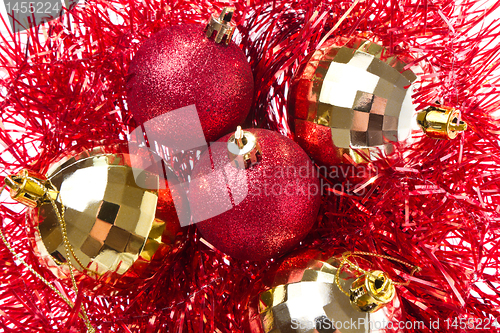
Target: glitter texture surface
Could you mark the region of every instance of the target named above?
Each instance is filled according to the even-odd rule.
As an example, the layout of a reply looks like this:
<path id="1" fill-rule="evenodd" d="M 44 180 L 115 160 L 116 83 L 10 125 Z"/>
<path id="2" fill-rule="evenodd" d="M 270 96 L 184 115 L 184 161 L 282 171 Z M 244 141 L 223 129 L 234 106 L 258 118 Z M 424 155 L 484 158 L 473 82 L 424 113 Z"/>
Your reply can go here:
<path id="1" fill-rule="evenodd" d="M 202 155 L 193 172 L 193 181 L 190 185 L 189 199 L 193 218 L 197 225 L 204 238 L 218 249 L 235 258 L 250 260 L 262 260 L 282 255 L 300 242 L 312 228 L 316 219 L 320 202 L 319 179 L 307 154 L 293 141 L 277 133 L 261 129 L 251 129 L 261 147 L 263 157 L 260 163 L 248 169 L 238 169 L 231 165 L 227 151 L 227 142 L 229 135 L 222 138 L 214 144 Z M 214 216 L 205 220 L 210 215 Z"/>
<path id="2" fill-rule="evenodd" d="M 238 46 L 232 42 L 228 46 L 216 43 L 212 40 L 205 37 L 202 25 L 187 24 L 167 27 L 145 41 L 136 54 L 131 63 L 127 80 L 127 101 L 135 120 L 140 124 L 171 111 L 194 104 L 198 112 L 205 137 L 208 142 L 214 141 L 236 128 L 236 126 L 245 120 L 251 106 L 253 93 L 253 79 L 251 70 L 244 54 Z M 153 135 L 161 141 L 161 133 L 168 131 L 171 125 L 167 123 L 163 126 L 154 126 Z M 172 125 L 183 127 L 182 123 Z M 184 132 L 189 136 L 190 130 Z"/>

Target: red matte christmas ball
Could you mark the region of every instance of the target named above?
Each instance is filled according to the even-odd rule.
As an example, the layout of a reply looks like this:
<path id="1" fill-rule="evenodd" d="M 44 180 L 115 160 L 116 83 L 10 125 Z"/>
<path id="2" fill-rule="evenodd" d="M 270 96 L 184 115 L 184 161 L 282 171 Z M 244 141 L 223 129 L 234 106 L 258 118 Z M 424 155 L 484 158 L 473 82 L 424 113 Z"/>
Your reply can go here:
<path id="1" fill-rule="evenodd" d="M 313 164 L 305 152 L 293 140 L 272 131 L 261 129 L 252 129 L 239 131 L 232 135 L 227 135 L 211 145 L 209 150 L 205 151 L 194 168 L 189 189 L 189 198 L 193 220 L 204 238 L 218 249 L 233 257 L 246 260 L 263 260 L 282 255 L 295 246 L 306 236 L 315 223 L 320 203 L 320 184 Z"/>
<path id="2" fill-rule="evenodd" d="M 144 42 L 135 55 L 130 65 L 127 83 L 127 102 L 130 110 L 138 124 L 142 125 L 150 120 L 175 110 L 195 104 L 206 141 L 215 141 L 223 135 L 235 130 L 236 126 L 245 120 L 251 106 L 253 93 L 253 78 L 250 66 L 242 50 L 232 42 L 226 43 L 207 38 L 202 26 L 190 24 L 166 27 Z M 182 114 L 172 120 L 171 118 L 152 127 L 147 133 L 162 141 L 162 133 L 171 132 L 172 127 L 183 127 Z M 190 130 L 186 130 L 186 135 L 190 135 Z M 167 146 L 169 142 L 159 142 Z"/>

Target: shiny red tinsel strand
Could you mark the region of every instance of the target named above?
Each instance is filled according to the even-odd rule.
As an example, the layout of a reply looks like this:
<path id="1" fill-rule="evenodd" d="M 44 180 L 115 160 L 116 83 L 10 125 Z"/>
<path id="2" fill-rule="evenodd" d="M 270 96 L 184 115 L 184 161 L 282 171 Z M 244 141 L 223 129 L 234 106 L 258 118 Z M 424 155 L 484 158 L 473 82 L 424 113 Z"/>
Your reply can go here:
<path id="1" fill-rule="evenodd" d="M 288 123 L 286 94 L 293 74 L 306 54 L 316 48 L 328 32 L 333 36 L 361 35 L 375 38 L 397 55 L 414 58 L 424 70 L 414 96 L 415 102 L 422 107 L 437 100 L 460 109 L 471 129 L 457 140 L 441 142 L 421 137 L 412 145 L 401 147 L 396 155 L 371 166 L 378 172 L 337 177 L 331 174 L 324 178 L 326 190 L 319 225 L 301 246 L 332 254 L 346 250 L 362 250 L 393 255 L 424 268 L 408 286 L 398 288 L 401 302 L 401 321 L 465 318 L 499 318 L 500 297 L 496 290 L 499 280 L 500 211 L 498 207 L 500 186 L 500 121 L 495 112 L 499 105 L 497 72 L 500 60 L 499 23 L 483 23 L 500 4 L 488 5 L 476 0 L 456 2 L 443 0 L 401 1 L 364 0 L 358 3 L 335 31 L 331 31 L 341 16 L 353 5 L 353 1 L 277 1 L 238 1 L 234 3 L 240 24 L 238 38 L 252 66 L 256 83 L 254 108 L 248 121 L 256 126 L 273 129 L 292 136 Z M 208 15 L 226 5 L 224 1 L 140 1 L 112 0 L 89 2 L 47 25 L 30 29 L 25 35 L 11 35 L 12 42 L 3 40 L 0 50 L 0 120 L 0 163 L 4 176 L 21 168 L 42 169 L 61 152 L 97 145 L 121 142 L 134 124 L 126 108 L 124 86 L 129 62 L 141 42 L 166 25 L 205 21 Z M 24 215 L 19 206 L 3 198 L 1 209 L 4 232 L 19 254 L 43 276 L 57 284 L 72 299 L 83 302 L 94 326 L 101 332 L 248 332 L 248 306 L 266 285 L 268 272 L 280 262 L 248 263 L 227 258 L 203 244 L 194 228 L 190 229 L 156 275 L 148 281 L 139 281 L 132 290 L 117 291 L 88 279 L 80 280 L 80 293 L 77 298 L 67 281 L 54 281 L 47 269 L 39 264 L 26 240 L 31 232 L 24 224 Z M 0 332 L 81 332 L 86 327 L 61 299 L 15 261 L 4 246 L 0 244 Z M 391 274 L 408 278 L 407 269 L 395 263 L 373 259 L 374 263 L 383 267 Z M 348 182 L 358 184 L 356 188 L 348 188 Z M 440 332 L 460 330 L 440 328 Z M 427 326 L 422 332 L 435 332 Z"/>

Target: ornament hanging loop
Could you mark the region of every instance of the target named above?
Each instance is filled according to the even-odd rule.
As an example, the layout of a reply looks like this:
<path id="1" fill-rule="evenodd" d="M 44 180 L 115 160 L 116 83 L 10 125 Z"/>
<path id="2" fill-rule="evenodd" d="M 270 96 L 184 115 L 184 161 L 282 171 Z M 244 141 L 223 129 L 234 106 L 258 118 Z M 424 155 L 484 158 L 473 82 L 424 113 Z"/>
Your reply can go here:
<path id="1" fill-rule="evenodd" d="M 224 7 L 219 17 L 212 15 L 207 24 L 206 29 L 206 37 L 210 39 L 213 34 L 215 30 L 217 33 L 215 36 L 215 42 L 218 43 L 224 42 L 227 46 L 230 42 L 234 32 L 235 26 L 231 25 L 231 21 L 234 13 L 235 8 L 229 7 Z"/>
<path id="2" fill-rule="evenodd" d="M 429 107 L 425 110 L 418 113 L 417 116 L 417 122 L 427 136 L 432 138 L 445 140 L 454 139 L 458 136 L 458 134 L 467 130 L 467 123 L 460 120 L 460 112 L 454 108 L 438 105 Z"/>
<path id="3" fill-rule="evenodd" d="M 49 203 L 57 198 L 58 192 L 51 182 L 44 176 L 35 172 L 24 169 L 14 175 L 4 178 L 5 185 L 9 190 L 11 198 L 29 207 L 34 208 L 46 203 Z"/>
<path id="4" fill-rule="evenodd" d="M 367 271 L 347 259 L 351 256 L 358 257 L 364 259 L 359 255 L 369 256 L 373 256 L 390 260 L 395 261 L 407 266 L 412 267 L 411 275 L 420 271 L 420 267 L 412 265 L 400 260 L 389 256 L 365 252 L 351 252 L 349 251 L 342 254 L 342 258 L 335 277 L 335 282 L 339 289 L 350 298 L 351 305 L 358 310 L 362 312 L 374 312 L 379 310 L 392 301 L 396 293 L 395 285 L 408 285 L 409 281 L 403 283 L 394 281 L 383 271 L 379 270 Z M 343 289 L 339 281 L 341 271 L 346 265 L 361 273 L 353 282 L 348 292 Z"/>

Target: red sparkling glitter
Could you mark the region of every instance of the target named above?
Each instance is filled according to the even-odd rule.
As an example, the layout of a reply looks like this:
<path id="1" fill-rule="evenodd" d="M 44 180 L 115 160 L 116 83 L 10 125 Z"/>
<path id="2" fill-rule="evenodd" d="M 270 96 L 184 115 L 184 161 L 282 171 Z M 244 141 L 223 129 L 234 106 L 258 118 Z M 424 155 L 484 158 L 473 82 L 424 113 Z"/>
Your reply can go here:
<path id="1" fill-rule="evenodd" d="M 206 38 L 202 25 L 187 24 L 165 28 L 144 42 L 132 60 L 127 81 L 127 102 L 134 119 L 140 124 L 173 110 L 192 105 L 196 106 L 206 140 L 212 142 L 231 131 L 244 121 L 250 109 L 253 95 L 253 79 L 251 69 L 241 49 L 232 42 L 228 46 L 224 43 L 218 44 L 211 39 Z M 171 123 L 156 125 L 150 134 L 161 140 L 161 133 L 167 131 Z M 186 135 L 192 135 L 192 131 L 186 129 Z M 182 128 L 183 123 L 173 125 Z"/>
<path id="2" fill-rule="evenodd" d="M 499 78 L 495 74 L 500 65 L 499 23 L 491 19 L 500 2 L 489 7 L 480 1 L 423 0 L 418 2 L 374 0 L 359 3 L 331 36 L 374 36 L 395 55 L 415 57 L 425 73 L 418 80 L 413 98 L 420 109 L 438 100 L 460 110 L 470 129 L 454 141 L 436 141 L 423 137 L 410 146 L 400 147 L 399 154 L 371 166 L 379 172 L 357 177 L 358 190 L 347 191 L 346 178 L 324 177 L 323 181 L 332 187 L 324 194 L 320 213 L 321 221 L 299 247 L 330 251 L 361 250 L 389 254 L 424 268 L 407 287 L 398 287 L 401 318 L 406 321 L 454 318 L 499 318 L 500 248 L 500 166 L 500 121 L 495 113 L 499 107 Z M 0 164 L 4 175 L 26 167 L 39 171 L 63 151 L 123 141 L 133 123 L 125 104 L 127 67 L 140 44 L 153 34 L 170 25 L 205 22 L 209 15 L 227 5 L 225 1 L 167 1 L 98 0 L 87 2 L 46 25 L 30 29 L 22 39 L 20 35 L 4 36 L 0 48 Z M 281 260 L 250 263 L 229 258 L 201 243 L 195 228 L 191 227 L 184 238 L 176 244 L 176 254 L 162 265 L 155 276 L 130 290 L 114 290 L 87 279 L 81 280 L 78 299 L 67 282 L 59 281 L 60 289 L 85 306 L 90 319 L 98 332 L 248 332 L 248 303 L 267 287 L 264 278 Z M 238 1 L 232 3 L 236 7 L 235 20 L 241 23 L 236 40 L 249 60 L 255 78 L 254 103 L 249 117 L 253 125 L 291 135 L 288 125 L 287 95 L 292 77 L 300 63 L 335 25 L 351 5 L 351 1 Z M 14 260 L 8 250 L 0 243 L 0 330 L 8 332 L 51 332 L 84 331 L 84 325 L 59 297 Z M 1 214 L 4 232 L 18 253 L 44 277 L 52 279 L 46 268 L 40 265 L 29 244 L 22 207 L 2 197 Z M 373 258 L 375 266 L 382 267 L 392 276 L 408 271 L 396 263 Z M 457 332 L 452 328 L 441 327 L 440 332 Z M 421 332 L 436 332 L 427 326 Z M 344 182 L 344 188 L 332 186 Z"/>
<path id="3" fill-rule="evenodd" d="M 221 251 L 237 259 L 260 261 L 282 255 L 295 246 L 308 234 L 316 220 L 321 197 L 318 176 L 310 159 L 300 147 L 290 139 L 277 133 L 260 129 L 250 129 L 249 132 L 254 134 L 262 153 L 262 160 L 257 164 L 247 169 L 239 169 L 230 165 L 227 147 L 228 135 L 220 139 L 209 148 L 195 165 L 192 175 L 193 179 L 199 178 L 197 182 L 191 182 L 189 190 L 189 202 L 194 221 L 200 221 L 196 225 L 205 239 Z M 201 217 L 215 207 L 223 207 L 228 210 L 206 220 Z M 231 200 L 231 205 L 227 205 L 223 193 Z"/>

